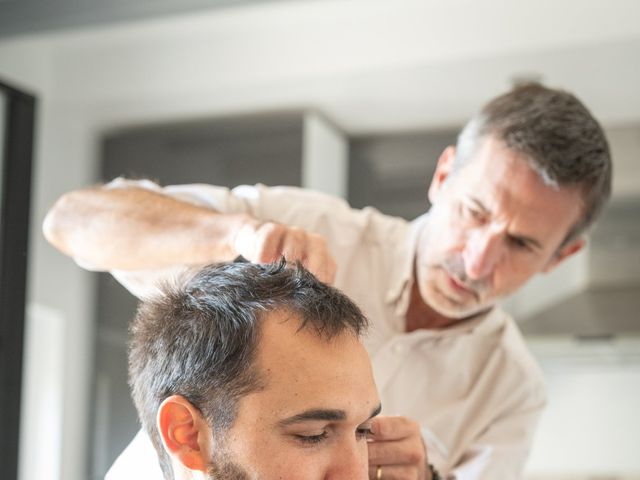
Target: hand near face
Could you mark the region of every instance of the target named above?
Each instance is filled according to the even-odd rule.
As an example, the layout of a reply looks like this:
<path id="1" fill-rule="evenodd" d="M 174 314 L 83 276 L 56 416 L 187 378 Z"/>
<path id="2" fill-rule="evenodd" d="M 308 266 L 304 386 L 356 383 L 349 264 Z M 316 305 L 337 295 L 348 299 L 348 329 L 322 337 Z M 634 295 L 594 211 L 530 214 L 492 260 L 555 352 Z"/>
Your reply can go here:
<path id="1" fill-rule="evenodd" d="M 381 416 L 374 419 L 372 425 L 372 434 L 368 445 L 369 463 L 369 479 L 377 479 L 379 465 L 382 470 L 381 478 L 385 480 L 431 480 L 431 475 L 427 468 L 427 454 L 418 423 L 406 417 L 398 416 Z"/>
<path id="2" fill-rule="evenodd" d="M 251 221 L 243 224 L 236 233 L 234 240 L 234 247 L 238 255 L 241 255 L 251 262 L 260 263 L 266 263 L 276 261 L 283 255 L 289 264 L 299 261 L 321 281 L 330 284 L 335 280 L 336 268 L 335 260 L 329 251 L 326 242 L 322 236 L 304 230 L 300 228 L 288 226 L 280 223 Z"/>

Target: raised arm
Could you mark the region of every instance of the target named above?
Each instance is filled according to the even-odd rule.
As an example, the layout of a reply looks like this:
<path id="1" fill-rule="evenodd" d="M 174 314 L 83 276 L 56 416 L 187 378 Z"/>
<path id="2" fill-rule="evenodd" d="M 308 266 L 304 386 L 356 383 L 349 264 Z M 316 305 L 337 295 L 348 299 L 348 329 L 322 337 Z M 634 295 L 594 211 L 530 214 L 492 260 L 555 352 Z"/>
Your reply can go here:
<path id="1" fill-rule="evenodd" d="M 120 188 L 94 187 L 64 194 L 54 205 L 45 218 L 43 230 L 48 241 L 61 251 L 82 263 L 98 270 L 139 270 L 165 267 L 180 264 L 200 264 L 231 260 L 239 255 L 256 262 L 272 261 L 283 255 L 290 261 L 300 260 L 322 280 L 331 282 L 335 274 L 335 264 L 322 237 L 297 228 L 258 220 L 245 213 L 222 213 L 143 188 L 132 187 Z"/>
<path id="2" fill-rule="evenodd" d="M 245 214 L 222 215 L 211 209 L 198 206 L 146 189 L 133 187 L 125 188 L 94 187 L 63 194 L 48 213 L 42 226 L 46 239 L 62 252 L 98 269 L 107 270 L 115 269 L 132 270 L 161 267 L 177 264 L 198 264 L 207 262 L 228 260 L 234 257 L 233 245 L 234 235 L 241 225 L 253 220 Z"/>

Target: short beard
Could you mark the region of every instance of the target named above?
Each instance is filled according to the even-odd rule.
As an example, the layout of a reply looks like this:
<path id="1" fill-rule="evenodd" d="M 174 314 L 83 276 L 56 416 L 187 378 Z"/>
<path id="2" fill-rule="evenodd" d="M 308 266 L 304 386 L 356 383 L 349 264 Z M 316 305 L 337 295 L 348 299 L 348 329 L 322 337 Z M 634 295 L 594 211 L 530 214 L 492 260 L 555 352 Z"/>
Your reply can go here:
<path id="1" fill-rule="evenodd" d="M 235 456 L 228 451 L 226 440 L 226 431 L 218 436 L 214 435 L 213 451 L 211 455 L 211 461 L 207 471 L 207 480 L 249 480 L 252 478 L 249 474 L 246 469 L 241 466 L 236 460 Z"/>
<path id="2" fill-rule="evenodd" d="M 219 459 L 214 459 L 214 463 L 209 466 L 207 473 L 208 480 L 248 480 L 251 478 L 245 469 L 244 469 L 238 464 L 232 461 L 225 460 Z"/>

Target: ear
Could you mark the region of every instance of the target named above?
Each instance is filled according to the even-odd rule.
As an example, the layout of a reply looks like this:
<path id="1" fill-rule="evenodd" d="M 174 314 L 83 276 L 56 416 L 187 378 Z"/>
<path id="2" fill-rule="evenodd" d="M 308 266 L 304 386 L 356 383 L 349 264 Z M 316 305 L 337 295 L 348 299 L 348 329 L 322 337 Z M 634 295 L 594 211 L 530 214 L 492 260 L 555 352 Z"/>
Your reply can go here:
<path id="1" fill-rule="evenodd" d="M 157 425 L 164 447 L 174 462 L 181 464 L 186 469 L 206 472 L 210 463 L 210 446 L 211 430 L 199 410 L 183 397 L 178 395 L 174 395 L 165 399 L 159 407 L 157 418 Z"/>
<path id="2" fill-rule="evenodd" d="M 569 257 L 577 253 L 582 250 L 586 246 L 586 242 L 584 238 L 580 238 L 573 241 L 567 245 L 563 247 L 550 259 L 547 265 L 543 268 L 542 272 L 547 273 L 551 271 L 556 268 L 559 264 Z"/>
<path id="3" fill-rule="evenodd" d="M 436 170 L 432 179 L 428 192 L 429 201 L 433 204 L 445 181 L 448 177 L 451 171 L 455 157 L 456 151 L 455 146 L 448 146 L 442 153 L 439 158 L 437 163 Z"/>

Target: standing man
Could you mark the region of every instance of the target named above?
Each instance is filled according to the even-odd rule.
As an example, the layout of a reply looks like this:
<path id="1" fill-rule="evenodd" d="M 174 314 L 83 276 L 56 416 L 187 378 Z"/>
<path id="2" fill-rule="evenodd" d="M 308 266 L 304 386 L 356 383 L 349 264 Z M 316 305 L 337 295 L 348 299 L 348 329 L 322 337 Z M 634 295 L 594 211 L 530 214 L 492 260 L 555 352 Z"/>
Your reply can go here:
<path id="1" fill-rule="evenodd" d="M 579 100 L 569 93 L 533 84 L 521 86 L 489 102 L 463 129 L 456 144 L 443 151 L 427 193 L 433 206 L 428 213 L 411 222 L 383 215 L 373 209 L 353 210 L 343 200 L 294 188 L 239 187 L 232 190 L 204 185 L 160 187 L 152 183 L 117 180 L 108 185 L 66 194 L 56 203 L 45 221 L 44 232 L 51 243 L 89 268 L 111 271 L 133 294 L 142 295 L 154 288 L 152 282 L 184 267 L 242 256 L 254 262 L 269 262 L 283 254 L 289 261 L 299 260 L 321 279 L 334 284 L 358 303 L 373 324 L 366 342 L 386 416 L 376 419 L 369 451 L 371 478 L 429 478 L 426 457 L 444 474 L 462 480 L 520 478 L 537 420 L 546 400 L 542 377 L 513 320 L 496 306 L 496 302 L 517 290 L 536 274 L 550 271 L 584 246 L 584 235 L 610 196 L 611 164 L 607 142 L 599 124 Z"/>

